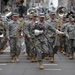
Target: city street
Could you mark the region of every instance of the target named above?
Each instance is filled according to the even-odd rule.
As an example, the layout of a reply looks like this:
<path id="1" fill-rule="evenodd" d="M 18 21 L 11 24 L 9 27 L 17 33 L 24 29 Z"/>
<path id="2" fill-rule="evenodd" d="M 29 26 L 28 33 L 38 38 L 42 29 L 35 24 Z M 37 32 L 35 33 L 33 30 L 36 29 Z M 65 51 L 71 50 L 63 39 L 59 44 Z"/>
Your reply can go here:
<path id="1" fill-rule="evenodd" d="M 0 75 L 75 75 L 75 0 L 0 0 Z M 50 56 L 49 59 L 46 59 L 46 57 L 43 61 L 43 57 L 46 55 L 46 56 Z M 25 53 L 27 52 L 29 58 L 28 60 Z M 54 55 L 55 52 L 57 52 L 58 53 Z M 11 53 L 10 51 L 11 48 Z M 21 49 L 21 54 L 20 52 Z M 53 62 L 55 63 L 50 63 Z M 4 49 L 4 53 L 3 51 Z M 38 59 L 38 63 L 37 61 Z"/>
<path id="2" fill-rule="evenodd" d="M 28 61 L 23 53 L 23 51 L 25 47 L 23 40 L 22 39 L 22 44 L 23 48 L 21 54 L 19 58 L 20 58 L 20 62 L 16 63 L 15 61 L 15 63 L 11 63 L 9 49 L 11 48 L 9 46 L 7 47 L 4 53 L 5 54 L 0 55 L 0 75 L 75 75 L 75 59 L 73 60 L 69 60 L 69 58 L 61 53 L 57 52 L 59 53 L 55 55 L 55 62 L 54 63 L 50 63 L 50 61 L 48 60 L 44 60 L 44 66 L 45 66 L 44 70 L 40 70 L 39 68 L 39 64 L 37 63 L 32 63 L 29 59 Z"/>

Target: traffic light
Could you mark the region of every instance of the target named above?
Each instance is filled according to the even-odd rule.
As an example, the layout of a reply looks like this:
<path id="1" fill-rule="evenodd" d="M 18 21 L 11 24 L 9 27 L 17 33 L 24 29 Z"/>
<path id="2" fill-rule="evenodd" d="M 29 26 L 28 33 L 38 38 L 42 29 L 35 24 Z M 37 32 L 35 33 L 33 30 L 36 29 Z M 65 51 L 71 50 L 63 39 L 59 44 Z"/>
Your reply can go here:
<path id="1" fill-rule="evenodd" d="M 7 2 L 10 0 L 2 0 L 6 3 L 4 4 L 7 5 Z"/>

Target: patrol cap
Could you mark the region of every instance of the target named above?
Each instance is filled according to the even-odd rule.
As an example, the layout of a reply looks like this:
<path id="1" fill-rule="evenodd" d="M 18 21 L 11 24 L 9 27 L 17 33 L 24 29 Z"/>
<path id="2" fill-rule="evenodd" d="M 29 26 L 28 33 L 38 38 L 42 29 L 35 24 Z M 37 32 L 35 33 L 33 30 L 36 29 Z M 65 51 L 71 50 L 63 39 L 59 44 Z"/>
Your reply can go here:
<path id="1" fill-rule="evenodd" d="M 35 13 L 34 12 L 33 17 L 38 16 L 38 15 L 39 14 Z"/>
<path id="2" fill-rule="evenodd" d="M 56 12 L 54 11 L 50 11 L 49 14 L 56 14 Z"/>
<path id="3" fill-rule="evenodd" d="M 13 13 L 12 16 L 19 16 L 19 14 L 17 13 Z"/>
<path id="4" fill-rule="evenodd" d="M 33 15 L 31 14 L 30 13 L 29 18 L 33 18 Z"/>
<path id="5" fill-rule="evenodd" d="M 45 17 L 45 14 L 44 13 L 40 13 L 39 16 L 40 17 Z"/>

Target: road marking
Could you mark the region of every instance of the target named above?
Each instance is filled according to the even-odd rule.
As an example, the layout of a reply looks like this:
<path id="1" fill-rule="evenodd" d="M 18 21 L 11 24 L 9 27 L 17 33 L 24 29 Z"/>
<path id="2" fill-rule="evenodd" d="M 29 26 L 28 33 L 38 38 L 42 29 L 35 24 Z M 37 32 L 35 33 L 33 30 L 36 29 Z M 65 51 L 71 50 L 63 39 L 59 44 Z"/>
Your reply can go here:
<path id="1" fill-rule="evenodd" d="M 0 66 L 3 65 L 1 66 L 6 65 L 8 64 L 6 64 L 0 64 Z"/>
<path id="2" fill-rule="evenodd" d="M 57 66 L 59 64 L 43 64 L 46 65 L 52 65 Z"/>
<path id="3" fill-rule="evenodd" d="M 23 47 L 24 43 L 24 41 L 22 44 Z"/>
<path id="4" fill-rule="evenodd" d="M 1 67 L 0 70 L 2 70 Z"/>
<path id="5" fill-rule="evenodd" d="M 45 69 L 43 70 L 54 71 L 60 71 L 62 69 Z"/>

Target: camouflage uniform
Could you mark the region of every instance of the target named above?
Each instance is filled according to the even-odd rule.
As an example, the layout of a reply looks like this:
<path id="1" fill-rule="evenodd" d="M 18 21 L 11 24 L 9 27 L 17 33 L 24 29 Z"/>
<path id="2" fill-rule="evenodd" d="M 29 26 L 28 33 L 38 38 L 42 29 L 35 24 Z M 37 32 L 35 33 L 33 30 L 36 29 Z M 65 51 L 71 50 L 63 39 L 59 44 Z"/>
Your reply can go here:
<path id="1" fill-rule="evenodd" d="M 0 50 L 3 54 L 3 51 L 6 47 L 7 41 L 6 32 L 6 28 L 7 22 L 5 26 L 5 24 L 2 20 L 0 23 L 0 28 L 3 28 L 1 29 L 0 30 L 0 31 L 3 35 L 3 37 L 0 37 L 0 42 L 1 40 L 0 45 Z"/>
<path id="2" fill-rule="evenodd" d="M 35 45 L 35 36 L 33 32 L 33 30 L 35 23 L 34 21 L 31 21 L 28 26 L 29 34 L 31 36 L 30 41 L 31 45 L 30 46 L 30 51 L 31 57 L 35 57 L 37 53 L 36 52 L 34 45 Z"/>
<path id="3" fill-rule="evenodd" d="M 37 13 L 33 13 L 32 15 L 28 15 L 30 16 L 28 17 L 33 19 L 28 19 L 31 21 L 28 21 L 26 28 L 25 26 L 26 30 L 25 28 L 26 33 L 25 31 L 26 37 L 28 41 L 26 42 L 28 46 L 30 50 L 29 51 L 31 57 L 31 61 L 34 62 L 38 61 L 37 60 L 37 55 L 35 54 L 37 54 L 34 46 L 35 42 L 35 37 L 32 31 L 33 31 L 33 27 L 35 24 L 37 17 Z M 32 38 L 27 37 L 30 36 Z M 30 45 L 28 45 L 28 44 L 29 44 Z"/>
<path id="4" fill-rule="evenodd" d="M 62 36 L 60 39 L 61 43 L 60 41 L 60 47 L 65 49 L 63 49 L 63 54 L 68 54 L 68 40 L 66 36 Z M 67 27 L 69 23 L 68 22 L 64 22 L 66 23 L 63 23 L 62 28 L 62 32 L 65 32 Z"/>
<path id="5" fill-rule="evenodd" d="M 10 39 L 9 43 L 10 45 L 10 51 L 11 57 L 19 56 L 20 54 L 21 48 L 21 44 L 20 33 L 18 32 L 20 32 L 18 28 L 19 28 L 20 24 L 20 22 L 18 21 L 11 20 L 13 21 L 10 21 L 9 25 L 8 23 L 7 35 Z"/>
<path id="6" fill-rule="evenodd" d="M 50 52 L 50 56 L 53 56 L 54 58 L 54 55 L 57 51 L 58 50 L 58 46 L 60 46 L 59 39 L 59 38 L 54 32 L 50 31 L 48 31 L 47 34 L 49 41 L 49 43 L 51 46 L 52 47 L 51 50 L 49 48 Z M 48 22 L 48 24 L 56 29 L 57 29 L 57 23 L 56 19 L 52 20 L 53 19 L 50 19 L 46 22 Z M 50 47 L 50 46 L 49 45 L 49 47 Z"/>
<path id="7" fill-rule="evenodd" d="M 29 59 L 30 55 L 30 38 L 28 38 L 29 31 L 27 29 L 28 24 L 29 26 L 30 21 L 29 20 L 25 20 L 24 26 L 23 26 L 24 38 L 26 47 L 27 59 Z"/>
<path id="8" fill-rule="evenodd" d="M 67 33 L 69 36 L 69 41 L 68 39 L 69 43 L 68 41 L 69 45 L 69 58 L 72 59 L 74 58 L 75 46 L 75 24 L 73 25 L 69 24 L 66 29 Z"/>
<path id="9" fill-rule="evenodd" d="M 3 41 L 5 45 L 4 46 L 4 50 L 7 46 L 7 39 L 6 30 L 8 25 L 8 21 L 6 19 L 4 22 L 5 32 L 5 36 L 4 34 L 5 38 L 4 36 L 4 41 Z"/>
<path id="10" fill-rule="evenodd" d="M 44 55 L 49 53 L 47 52 L 51 53 L 49 52 L 53 53 L 49 50 L 52 50 L 52 45 L 48 43 L 54 40 L 52 40 L 50 41 L 48 37 L 48 31 L 51 31 L 53 34 L 53 31 L 55 35 L 55 31 L 56 29 L 51 26 L 46 22 L 45 21 L 43 22 L 38 22 L 37 26 L 36 24 L 34 28 L 39 30 L 43 30 L 44 32 L 44 33 L 37 36 L 35 36 L 36 40 L 36 46 L 35 44 L 36 47 L 38 58 L 39 61 L 43 61 L 41 60 L 46 56 Z"/>
<path id="11" fill-rule="evenodd" d="M 50 53 L 50 49 L 51 51 L 53 46 L 50 44 L 49 43 L 49 38 L 48 34 L 49 35 L 48 31 L 50 31 L 54 34 L 59 33 L 59 31 L 54 27 L 50 26 L 48 22 L 45 21 L 45 17 L 44 13 L 40 13 L 40 18 L 39 16 L 40 21 L 39 21 L 35 24 L 33 28 L 33 32 L 35 35 L 35 49 L 37 50 L 37 54 L 39 63 L 39 68 L 42 69 L 44 68 L 43 64 L 43 60 L 46 54 Z M 50 41 L 54 41 L 52 40 L 50 40 Z M 55 25 L 55 24 L 54 23 L 54 25 Z M 52 62 L 53 62 L 53 61 L 52 60 Z"/>

